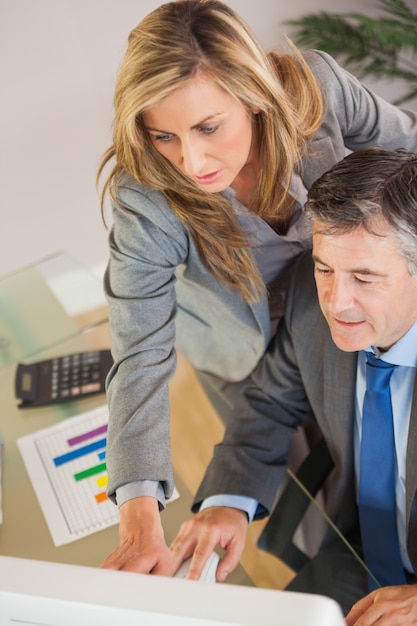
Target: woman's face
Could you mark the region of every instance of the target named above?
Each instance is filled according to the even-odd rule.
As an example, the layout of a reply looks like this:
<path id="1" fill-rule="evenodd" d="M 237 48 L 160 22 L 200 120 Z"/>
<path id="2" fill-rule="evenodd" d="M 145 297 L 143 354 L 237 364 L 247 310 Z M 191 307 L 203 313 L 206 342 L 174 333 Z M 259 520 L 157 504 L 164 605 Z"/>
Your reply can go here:
<path id="1" fill-rule="evenodd" d="M 201 73 L 184 86 L 177 89 L 159 103 L 146 110 L 143 115 L 144 122 L 156 150 L 199 186 L 210 192 L 219 192 L 232 185 L 233 181 L 247 169 L 257 170 L 258 155 L 255 128 L 253 117 L 242 104 L 220 87 L 211 79 Z"/>

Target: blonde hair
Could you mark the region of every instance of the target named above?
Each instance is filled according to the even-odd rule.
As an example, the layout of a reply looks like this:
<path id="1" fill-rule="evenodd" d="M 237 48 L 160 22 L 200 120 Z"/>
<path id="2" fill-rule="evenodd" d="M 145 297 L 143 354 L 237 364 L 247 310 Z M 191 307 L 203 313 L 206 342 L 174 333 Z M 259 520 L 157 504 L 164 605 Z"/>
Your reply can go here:
<path id="1" fill-rule="evenodd" d="M 293 170 L 299 163 L 307 141 L 320 124 L 323 116 L 323 100 L 318 84 L 299 52 L 293 47 L 293 54 L 265 53 L 242 20 L 230 7 L 217 0 L 178 0 L 163 5 L 152 12 L 130 33 L 127 50 L 121 65 L 116 83 L 114 103 L 113 144 L 104 154 L 98 173 L 99 179 L 106 165 L 114 158 L 115 163 L 102 191 L 102 212 L 105 194 L 109 193 L 116 206 L 121 174 L 125 171 L 142 184 L 162 192 L 173 210 L 186 226 L 207 266 L 220 281 L 238 290 L 248 302 L 264 290 L 264 286 L 247 241 L 236 220 L 228 200 L 220 193 L 206 193 L 184 175 L 155 149 L 142 121 L 142 113 L 181 86 L 199 71 L 203 72 L 250 110 L 256 109 L 260 151 L 260 175 L 249 209 L 265 219 L 285 222 L 288 217 L 285 212 L 288 188 Z"/>

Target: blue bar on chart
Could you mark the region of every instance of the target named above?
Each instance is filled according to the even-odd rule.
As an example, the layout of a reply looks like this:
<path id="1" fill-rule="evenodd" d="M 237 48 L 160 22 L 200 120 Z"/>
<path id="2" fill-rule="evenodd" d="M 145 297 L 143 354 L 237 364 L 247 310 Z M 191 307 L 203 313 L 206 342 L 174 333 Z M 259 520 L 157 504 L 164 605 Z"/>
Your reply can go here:
<path id="1" fill-rule="evenodd" d="M 106 439 L 104 438 L 102 439 L 82 447 L 73 450 L 69 452 L 59 456 L 53 459 L 55 466 L 59 466 L 72 461 L 83 456 L 90 454 L 105 447 L 106 445 Z"/>

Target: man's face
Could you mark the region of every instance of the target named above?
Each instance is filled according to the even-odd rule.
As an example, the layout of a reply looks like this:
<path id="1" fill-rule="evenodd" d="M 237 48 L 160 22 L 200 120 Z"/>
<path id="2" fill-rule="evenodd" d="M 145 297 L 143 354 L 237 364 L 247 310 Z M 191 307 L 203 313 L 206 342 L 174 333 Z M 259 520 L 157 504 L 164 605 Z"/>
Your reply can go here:
<path id="1" fill-rule="evenodd" d="M 399 244 L 391 229 L 383 218 L 378 218 L 373 229 L 379 236 L 370 234 L 362 226 L 347 234 L 322 234 L 326 228 L 324 224 L 317 221 L 313 226 L 313 255 L 315 266 L 315 277 L 320 305 L 322 311 L 329 325 L 333 340 L 340 349 L 348 352 L 360 350 L 372 345 L 386 351 L 403 336 L 417 319 L 417 277 L 410 275 L 407 262 L 399 251 Z"/>

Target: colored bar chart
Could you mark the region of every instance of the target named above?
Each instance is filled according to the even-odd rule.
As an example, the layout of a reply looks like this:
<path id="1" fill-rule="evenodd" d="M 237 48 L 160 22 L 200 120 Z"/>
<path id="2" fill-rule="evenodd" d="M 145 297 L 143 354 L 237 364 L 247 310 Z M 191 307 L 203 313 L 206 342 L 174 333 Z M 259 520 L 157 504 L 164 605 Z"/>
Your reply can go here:
<path id="1" fill-rule="evenodd" d="M 18 440 L 18 445 L 56 546 L 70 542 L 119 522 L 117 506 L 108 500 L 106 493 L 107 481 L 106 462 L 105 457 L 108 414 L 107 407 L 105 406 L 66 420 L 54 426 L 23 437 Z"/>
<path id="2" fill-rule="evenodd" d="M 65 420 L 53 426 L 22 437 L 16 441 L 18 446 L 46 521 L 56 546 L 66 544 L 118 523 L 119 519 L 117 507 L 107 498 L 106 491 L 108 479 L 106 468 L 106 453 L 108 414 L 107 405 Z M 176 488 L 170 502 L 180 497 Z"/>

